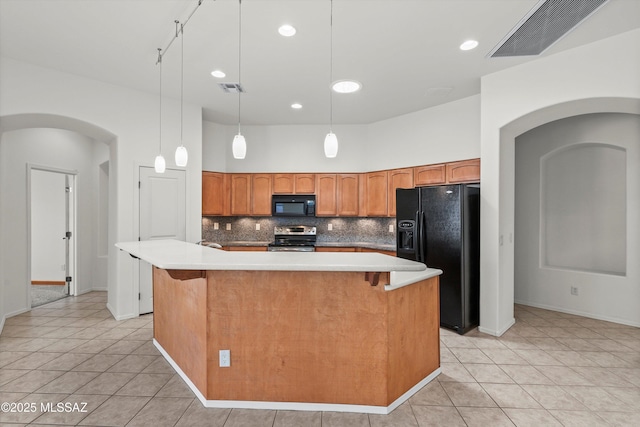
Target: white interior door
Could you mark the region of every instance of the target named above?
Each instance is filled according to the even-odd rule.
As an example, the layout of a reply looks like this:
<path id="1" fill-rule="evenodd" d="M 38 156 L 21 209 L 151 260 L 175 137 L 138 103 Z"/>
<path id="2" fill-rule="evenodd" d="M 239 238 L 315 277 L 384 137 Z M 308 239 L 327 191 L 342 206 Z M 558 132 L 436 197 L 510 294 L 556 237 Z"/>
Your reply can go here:
<path id="1" fill-rule="evenodd" d="M 165 173 L 159 174 L 149 167 L 140 167 L 139 197 L 140 201 L 140 219 L 139 228 L 141 241 L 149 240 L 166 239 L 186 240 L 186 186 L 185 171 L 167 169 Z M 151 265 L 139 259 L 139 314 L 149 313 L 153 311 L 152 274 Z"/>

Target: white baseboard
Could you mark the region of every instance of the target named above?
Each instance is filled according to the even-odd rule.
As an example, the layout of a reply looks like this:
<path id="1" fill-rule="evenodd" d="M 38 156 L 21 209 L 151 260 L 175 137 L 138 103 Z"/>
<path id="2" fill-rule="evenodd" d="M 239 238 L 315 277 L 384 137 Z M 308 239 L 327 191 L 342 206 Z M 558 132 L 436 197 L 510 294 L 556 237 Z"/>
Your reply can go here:
<path id="1" fill-rule="evenodd" d="M 515 324 L 515 318 L 512 318 L 507 324 L 500 329 L 496 330 L 489 329 L 481 326 L 478 327 L 478 330 L 483 333 L 484 333 L 498 337 L 502 336 L 503 334 Z"/>
<path id="2" fill-rule="evenodd" d="M 640 327 L 640 322 L 635 322 L 625 319 L 617 318 L 609 316 L 596 314 L 588 312 L 577 310 L 573 310 L 546 304 L 541 304 L 533 302 L 519 300 L 515 300 L 514 303 L 527 306 L 560 312 L 579 316 L 621 324 L 636 327 Z"/>
<path id="3" fill-rule="evenodd" d="M 2 316 L 1 320 L 0 318 L 0 333 L 1 335 L 5 322 L 5 316 Z"/>
<path id="4" fill-rule="evenodd" d="M 114 318 L 114 319 L 119 321 L 121 320 L 125 320 L 139 317 L 139 315 L 137 314 L 117 315 L 114 310 L 112 306 L 108 303 L 107 302 L 106 306 Z"/>
<path id="5" fill-rule="evenodd" d="M 210 408 L 256 409 L 273 410 L 314 411 L 351 412 L 387 415 L 407 400 L 427 384 L 437 377 L 441 372 L 441 367 L 438 368 L 401 396 L 389 406 L 379 406 L 343 404 L 309 403 L 287 402 L 247 401 L 225 400 L 207 400 L 204 396 L 169 355 L 157 341 L 153 338 L 153 343 L 169 363 L 186 383 L 205 407 Z"/>
<path id="6" fill-rule="evenodd" d="M 5 316 L 7 319 L 18 315 L 24 313 L 31 311 L 31 308 L 26 308 L 18 310 L 17 310 L 13 312 L 7 313 Z"/>

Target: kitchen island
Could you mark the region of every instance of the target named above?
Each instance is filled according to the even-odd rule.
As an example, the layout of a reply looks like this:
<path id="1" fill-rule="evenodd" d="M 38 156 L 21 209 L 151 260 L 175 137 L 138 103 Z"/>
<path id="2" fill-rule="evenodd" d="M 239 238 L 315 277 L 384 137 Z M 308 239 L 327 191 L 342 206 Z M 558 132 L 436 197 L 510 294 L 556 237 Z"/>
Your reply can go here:
<path id="1" fill-rule="evenodd" d="M 376 253 L 230 252 L 173 240 L 117 243 L 118 248 L 153 265 L 154 319 L 154 343 L 206 407 L 258 408 L 389 413 L 440 373 L 438 270 L 426 268 L 423 264 Z M 220 367 L 228 360 L 230 367 Z"/>

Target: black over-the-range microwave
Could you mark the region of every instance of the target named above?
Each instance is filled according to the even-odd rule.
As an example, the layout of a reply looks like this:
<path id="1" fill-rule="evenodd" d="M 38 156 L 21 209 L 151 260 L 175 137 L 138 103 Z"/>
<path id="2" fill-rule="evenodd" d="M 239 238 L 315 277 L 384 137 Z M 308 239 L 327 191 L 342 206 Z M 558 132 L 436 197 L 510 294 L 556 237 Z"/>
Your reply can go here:
<path id="1" fill-rule="evenodd" d="M 272 216 L 310 216 L 315 217 L 315 204 L 316 200 L 315 195 L 272 195 Z"/>

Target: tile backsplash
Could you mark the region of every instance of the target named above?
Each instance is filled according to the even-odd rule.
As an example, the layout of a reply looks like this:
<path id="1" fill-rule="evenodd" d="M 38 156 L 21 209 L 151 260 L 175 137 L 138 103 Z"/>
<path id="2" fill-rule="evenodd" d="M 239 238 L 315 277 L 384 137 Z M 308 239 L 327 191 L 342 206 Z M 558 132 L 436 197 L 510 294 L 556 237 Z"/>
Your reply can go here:
<path id="1" fill-rule="evenodd" d="M 335 218 L 321 217 L 287 218 L 279 217 L 202 217 L 202 239 L 209 242 L 222 242 L 245 241 L 268 242 L 273 241 L 274 227 L 278 225 L 304 225 L 317 227 L 317 239 L 319 243 L 339 242 L 343 243 L 356 242 L 365 242 L 386 245 L 395 244 L 395 218 L 364 218 L 342 217 Z M 256 224 L 260 225 L 260 230 L 256 230 Z M 229 223 L 232 230 L 226 230 Z M 218 230 L 214 229 L 217 222 Z M 389 230 L 392 225 L 394 231 Z M 333 227 L 329 231 L 329 225 Z"/>

